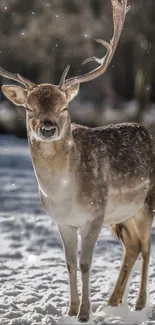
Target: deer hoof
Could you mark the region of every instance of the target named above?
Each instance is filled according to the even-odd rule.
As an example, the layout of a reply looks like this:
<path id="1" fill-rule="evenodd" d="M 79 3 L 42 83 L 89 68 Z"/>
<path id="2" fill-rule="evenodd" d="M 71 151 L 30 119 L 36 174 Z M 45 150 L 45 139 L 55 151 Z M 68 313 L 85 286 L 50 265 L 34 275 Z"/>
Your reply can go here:
<path id="1" fill-rule="evenodd" d="M 84 323 L 86 323 L 89 319 L 89 315 L 88 317 L 86 316 L 79 316 L 78 318 L 79 322 Z"/>
<path id="2" fill-rule="evenodd" d="M 69 307 L 68 312 L 67 311 L 68 316 L 73 317 L 73 316 L 77 316 L 79 307 L 79 305 L 73 305 Z"/>
<path id="3" fill-rule="evenodd" d="M 116 307 L 120 304 L 122 303 L 122 299 L 118 297 L 111 297 L 108 302 L 108 306 Z"/>
<path id="4" fill-rule="evenodd" d="M 139 310 L 141 310 L 145 307 L 146 303 L 146 295 L 144 294 L 143 296 L 139 296 L 137 301 L 135 309 L 138 311 Z"/>

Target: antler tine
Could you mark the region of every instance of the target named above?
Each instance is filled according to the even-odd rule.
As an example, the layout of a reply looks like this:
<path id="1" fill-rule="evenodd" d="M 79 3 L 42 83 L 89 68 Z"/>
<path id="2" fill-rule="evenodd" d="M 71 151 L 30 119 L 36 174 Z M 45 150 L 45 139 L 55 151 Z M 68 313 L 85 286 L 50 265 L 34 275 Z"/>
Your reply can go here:
<path id="1" fill-rule="evenodd" d="M 67 80 L 66 79 L 65 85 L 65 89 L 66 89 L 72 85 L 78 83 L 82 83 L 87 82 L 96 78 L 103 74 L 107 69 L 108 66 L 111 61 L 118 43 L 123 27 L 125 19 L 125 17 L 130 8 L 130 5 L 128 8 L 127 4 L 127 0 L 122 0 L 121 3 L 117 0 L 111 0 L 113 9 L 113 16 L 114 32 L 112 40 L 109 43 L 103 40 L 99 39 L 95 40 L 105 46 L 107 50 L 107 53 L 103 58 L 99 59 L 95 57 L 92 57 L 87 59 L 82 63 L 84 64 L 91 61 L 96 61 L 100 66 L 93 70 L 81 76 L 74 77 Z"/>
<path id="2" fill-rule="evenodd" d="M 65 69 L 62 75 L 60 80 L 59 87 L 60 90 L 64 90 L 65 86 L 65 83 L 66 77 L 70 68 L 70 65 L 68 65 Z"/>
<path id="3" fill-rule="evenodd" d="M 19 74 L 17 74 L 11 73 L 7 71 L 1 67 L 0 68 L 0 75 L 4 77 L 18 82 L 24 85 L 28 90 L 32 90 L 36 85 L 27 79 L 23 77 Z"/>

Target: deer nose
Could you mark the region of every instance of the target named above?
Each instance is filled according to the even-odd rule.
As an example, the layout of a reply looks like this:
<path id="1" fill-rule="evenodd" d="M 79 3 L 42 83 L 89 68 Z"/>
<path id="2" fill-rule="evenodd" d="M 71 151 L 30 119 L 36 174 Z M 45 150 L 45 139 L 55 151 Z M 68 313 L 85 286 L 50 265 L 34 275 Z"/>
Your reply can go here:
<path id="1" fill-rule="evenodd" d="M 41 132 L 44 137 L 49 138 L 53 136 L 57 133 L 58 129 L 56 125 L 49 121 L 45 121 L 42 125 L 41 128 Z"/>

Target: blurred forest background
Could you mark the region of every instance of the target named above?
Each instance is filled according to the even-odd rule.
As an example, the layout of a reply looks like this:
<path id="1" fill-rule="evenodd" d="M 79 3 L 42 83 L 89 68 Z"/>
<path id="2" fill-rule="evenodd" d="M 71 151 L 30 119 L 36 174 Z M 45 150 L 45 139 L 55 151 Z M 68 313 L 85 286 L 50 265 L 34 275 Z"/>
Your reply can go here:
<path id="1" fill-rule="evenodd" d="M 102 57 L 105 53 L 105 49 L 94 41 L 95 38 L 102 38 L 109 41 L 113 34 L 112 9 L 111 0 L 0 0 L 0 65 L 7 70 L 18 73 L 36 83 L 47 82 L 58 84 L 62 73 L 67 64 L 71 64 L 70 76 L 83 73 L 97 67 L 95 62 L 82 67 L 81 62 L 90 56 Z M 112 122 L 135 121 L 142 123 L 155 130 L 155 0 L 127 0 L 131 8 L 127 15 L 122 35 L 114 57 L 106 73 L 96 80 L 81 85 L 80 94 L 71 104 L 70 113 L 74 121 L 93 126 L 106 124 Z M 0 132 L 14 133 L 20 136 L 25 136 L 25 117 L 24 109 L 12 107 L 0 92 Z M 9 83 L 6 79 L 0 78 L 0 84 Z"/>

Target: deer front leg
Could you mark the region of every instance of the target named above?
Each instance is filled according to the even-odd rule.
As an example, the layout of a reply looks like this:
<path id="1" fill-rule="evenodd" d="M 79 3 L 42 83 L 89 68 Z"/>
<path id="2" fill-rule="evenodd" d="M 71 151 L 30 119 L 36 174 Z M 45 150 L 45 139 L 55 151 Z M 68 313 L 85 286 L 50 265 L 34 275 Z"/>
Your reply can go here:
<path id="1" fill-rule="evenodd" d="M 90 223 L 86 225 L 81 229 L 80 230 L 82 242 L 81 250 L 80 265 L 82 280 L 82 288 L 81 301 L 78 316 L 79 321 L 83 322 L 87 322 L 89 319 L 90 304 L 89 303 L 89 280 L 90 270 L 92 259 L 94 247 L 101 229 L 103 223 L 103 219 L 101 222 L 101 220 L 96 222 Z"/>
<path id="2" fill-rule="evenodd" d="M 77 228 L 69 227 L 65 227 L 59 226 L 59 229 L 61 236 L 64 248 L 65 255 L 66 261 L 66 265 L 68 270 L 69 278 L 69 282 L 70 298 L 68 314 L 70 316 L 76 316 L 78 312 L 79 306 L 79 300 L 77 286 Z"/>

